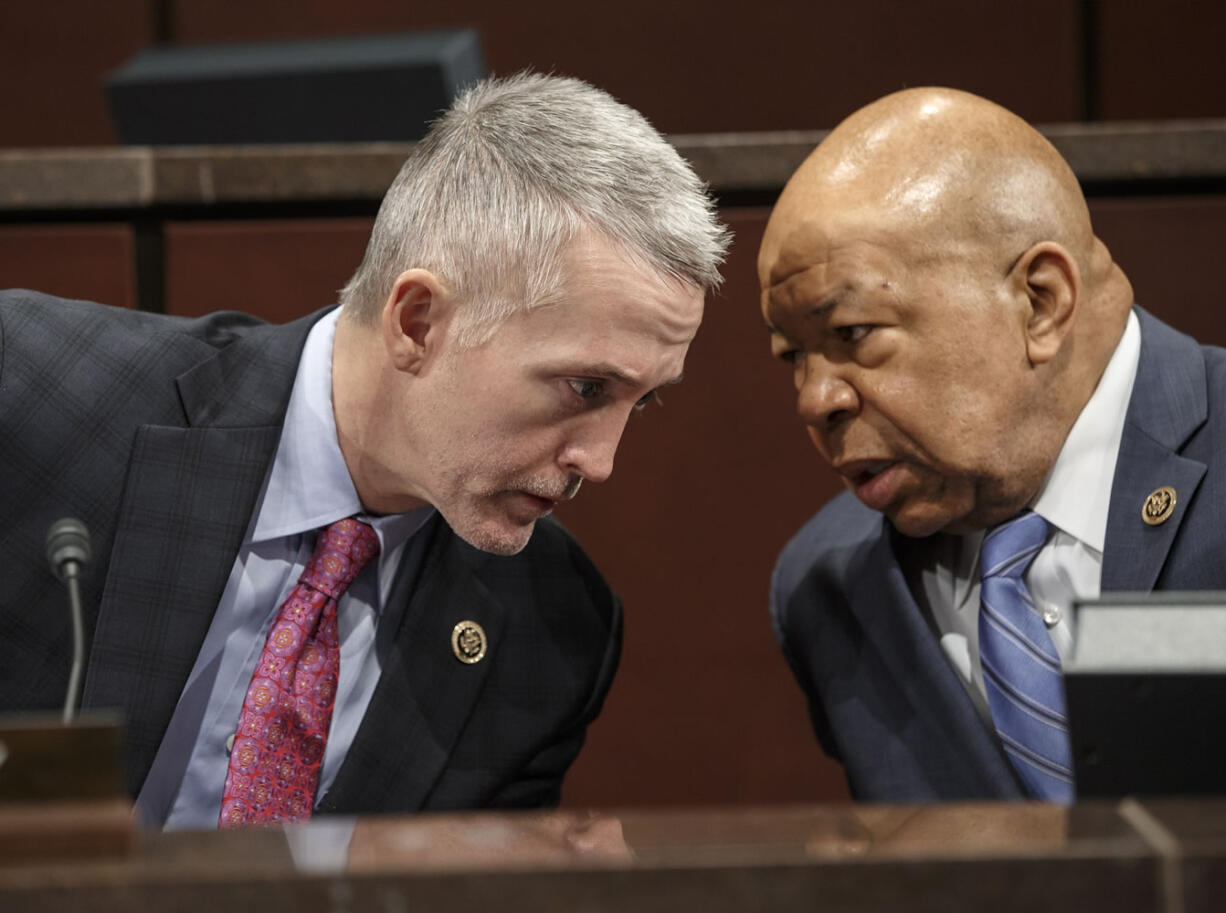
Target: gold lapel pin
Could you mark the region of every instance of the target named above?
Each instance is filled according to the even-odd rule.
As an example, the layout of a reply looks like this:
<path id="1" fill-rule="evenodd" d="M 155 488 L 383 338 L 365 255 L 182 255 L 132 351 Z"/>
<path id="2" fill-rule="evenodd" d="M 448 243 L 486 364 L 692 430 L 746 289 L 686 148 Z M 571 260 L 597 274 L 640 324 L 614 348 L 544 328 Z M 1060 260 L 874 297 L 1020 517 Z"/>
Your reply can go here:
<path id="1" fill-rule="evenodd" d="M 1172 487 L 1164 486 L 1155 490 L 1148 495 L 1143 505 L 1141 513 L 1142 518 L 1145 523 L 1152 526 L 1160 525 L 1170 518 L 1174 511 L 1177 501 L 1176 491 Z"/>
<path id="2" fill-rule="evenodd" d="M 477 663 L 486 656 L 487 646 L 487 640 L 486 635 L 481 625 L 474 621 L 464 620 L 454 626 L 451 636 L 451 645 L 456 658 L 465 663 L 470 664 Z"/>

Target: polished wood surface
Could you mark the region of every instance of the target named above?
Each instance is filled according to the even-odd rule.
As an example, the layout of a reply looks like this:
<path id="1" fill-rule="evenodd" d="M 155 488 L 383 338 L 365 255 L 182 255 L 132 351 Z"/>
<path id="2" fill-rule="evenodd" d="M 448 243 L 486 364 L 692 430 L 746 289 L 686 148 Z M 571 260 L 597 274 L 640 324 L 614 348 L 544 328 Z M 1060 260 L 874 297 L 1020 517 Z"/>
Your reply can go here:
<path id="1" fill-rule="evenodd" d="M 492 813 L 323 821 L 282 829 L 229 832 L 144 833 L 126 858 L 97 861 L 69 858 L 0 864 L 0 908 L 7 910 L 67 909 L 97 911 L 140 909 L 215 910 L 223 908 L 304 911 L 377 910 L 674 911 L 813 910 L 1138 911 L 1212 911 L 1226 883 L 1226 800 L 1137 802 L 1062 807 L 1031 804 L 974 804 L 915 807 L 862 805 L 754 807 L 735 811 Z"/>
<path id="2" fill-rule="evenodd" d="M 122 797 L 120 770 L 121 730 L 118 715 L 111 713 L 88 712 L 75 718 L 70 725 L 65 725 L 59 713 L 0 714 L 0 802 L 39 800 L 95 800 Z"/>
<path id="3" fill-rule="evenodd" d="M 379 201 L 412 146 L 406 143 L 345 144 L 184 147 L 101 147 L 89 149 L 13 149 L 0 151 L 0 211 L 121 209 L 163 206 L 215 206 L 221 204 Z M 1041 128 L 1067 159 L 1083 182 L 1113 182 L 1135 180 L 1209 180 L 1226 178 L 1226 118 L 1183 121 L 1055 124 Z M 749 191 L 775 194 L 826 132 L 822 130 L 799 131 L 676 135 L 669 137 L 716 193 Z"/>

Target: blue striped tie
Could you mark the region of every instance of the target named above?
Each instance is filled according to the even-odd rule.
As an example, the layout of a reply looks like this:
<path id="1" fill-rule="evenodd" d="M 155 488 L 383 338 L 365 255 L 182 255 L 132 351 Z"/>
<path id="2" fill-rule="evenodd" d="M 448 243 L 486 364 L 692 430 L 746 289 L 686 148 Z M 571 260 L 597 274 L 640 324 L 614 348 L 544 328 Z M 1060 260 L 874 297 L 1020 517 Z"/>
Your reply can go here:
<path id="1" fill-rule="evenodd" d="M 981 548 L 981 609 L 979 619 L 979 650 L 987 698 L 997 732 L 1014 767 L 1031 796 L 1048 801 L 1068 803 L 1073 799 L 1071 759 L 1060 661 L 1045 624 L 1037 612 L 1022 577 L 1045 541 L 1049 525 L 1041 516 L 1028 511 L 987 532 Z"/>

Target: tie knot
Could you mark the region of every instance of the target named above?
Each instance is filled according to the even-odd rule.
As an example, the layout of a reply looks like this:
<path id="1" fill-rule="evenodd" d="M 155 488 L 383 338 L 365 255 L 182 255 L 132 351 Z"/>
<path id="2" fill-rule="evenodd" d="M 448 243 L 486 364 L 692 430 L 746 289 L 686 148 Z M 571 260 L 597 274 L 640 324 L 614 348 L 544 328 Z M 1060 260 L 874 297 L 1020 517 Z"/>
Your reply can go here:
<path id="1" fill-rule="evenodd" d="M 314 551 L 300 578 L 301 582 L 337 600 L 370 561 L 380 553 L 378 537 L 371 526 L 354 518 L 347 518 L 331 524 L 319 532 Z"/>
<path id="2" fill-rule="evenodd" d="M 988 531 L 981 546 L 980 566 L 982 578 L 997 577 L 1009 577 L 1020 578 L 1028 568 L 1047 537 L 1048 523 L 1043 517 L 1031 511 L 1026 511 L 1012 519 Z"/>

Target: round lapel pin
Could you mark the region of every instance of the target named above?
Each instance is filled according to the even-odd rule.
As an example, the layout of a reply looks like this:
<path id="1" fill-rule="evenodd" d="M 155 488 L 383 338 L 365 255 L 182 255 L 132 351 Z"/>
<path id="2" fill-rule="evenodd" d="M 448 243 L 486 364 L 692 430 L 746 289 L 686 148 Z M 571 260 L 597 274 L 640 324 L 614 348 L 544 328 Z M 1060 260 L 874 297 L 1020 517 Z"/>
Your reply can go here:
<path id="1" fill-rule="evenodd" d="M 1155 490 L 1148 495 L 1143 505 L 1141 513 L 1143 521 L 1147 524 L 1153 526 L 1162 524 L 1173 514 L 1177 499 L 1176 491 L 1172 487 L 1164 486 Z"/>
<path id="2" fill-rule="evenodd" d="M 470 664 L 477 663 L 486 656 L 487 646 L 487 640 L 486 635 L 481 625 L 474 621 L 464 620 L 454 626 L 451 636 L 451 645 L 456 658 L 465 663 Z"/>

